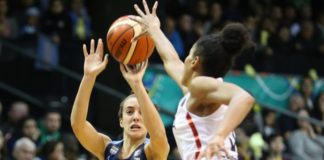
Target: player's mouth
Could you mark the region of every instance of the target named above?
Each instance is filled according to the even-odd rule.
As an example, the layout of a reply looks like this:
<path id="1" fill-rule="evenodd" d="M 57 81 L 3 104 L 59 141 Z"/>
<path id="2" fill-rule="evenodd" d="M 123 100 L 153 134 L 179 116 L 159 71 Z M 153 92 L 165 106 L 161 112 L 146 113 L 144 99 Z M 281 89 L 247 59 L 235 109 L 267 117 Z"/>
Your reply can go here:
<path id="1" fill-rule="evenodd" d="M 141 128 L 141 126 L 136 124 L 134 124 L 130 126 L 130 129 L 133 130 L 140 130 Z"/>

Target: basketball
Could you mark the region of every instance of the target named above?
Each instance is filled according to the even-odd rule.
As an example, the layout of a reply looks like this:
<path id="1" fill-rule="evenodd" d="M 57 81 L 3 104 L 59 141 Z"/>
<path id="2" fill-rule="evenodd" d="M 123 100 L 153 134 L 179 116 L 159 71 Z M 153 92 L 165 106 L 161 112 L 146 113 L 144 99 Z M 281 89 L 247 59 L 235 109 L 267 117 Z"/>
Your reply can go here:
<path id="1" fill-rule="evenodd" d="M 134 65 L 142 62 L 148 59 L 151 55 L 154 49 L 154 43 L 150 36 L 146 33 L 142 35 L 135 41 L 131 43 L 132 38 L 137 36 L 141 34 L 142 30 L 141 26 L 137 22 L 132 20 L 128 16 L 124 16 L 117 19 L 110 27 L 107 34 L 107 45 L 111 55 L 119 62 L 125 64 L 130 65 Z"/>

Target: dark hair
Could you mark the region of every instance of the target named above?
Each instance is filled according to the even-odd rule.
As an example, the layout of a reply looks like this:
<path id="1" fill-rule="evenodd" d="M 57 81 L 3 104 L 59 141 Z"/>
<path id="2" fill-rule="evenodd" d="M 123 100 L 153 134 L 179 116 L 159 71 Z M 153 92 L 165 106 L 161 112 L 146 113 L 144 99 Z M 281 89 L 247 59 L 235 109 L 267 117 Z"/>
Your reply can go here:
<path id="1" fill-rule="evenodd" d="M 118 117 L 120 120 L 122 118 L 123 108 L 125 102 L 128 98 L 135 97 L 136 98 L 135 94 L 132 90 L 129 95 L 125 98 L 123 99 L 119 106 Z M 147 95 L 149 92 L 149 90 L 145 88 L 146 90 Z M 157 109 L 159 108 L 154 104 Z"/>
<path id="2" fill-rule="evenodd" d="M 215 78 L 224 76 L 229 70 L 231 68 L 236 56 L 238 56 L 245 48 L 250 47 L 254 47 L 254 43 L 250 39 L 249 33 L 247 29 L 243 25 L 239 23 L 232 23 L 227 25 L 222 29 L 220 33 L 207 35 L 202 37 L 196 42 L 194 56 L 199 56 L 201 60 L 203 69 L 203 74 L 207 76 L 215 77 Z"/>
<path id="3" fill-rule="evenodd" d="M 42 155 L 44 159 L 49 159 L 49 157 L 54 151 L 56 147 L 59 143 L 60 143 L 64 144 L 62 142 L 57 140 L 52 140 L 54 141 L 48 141 L 47 144 L 46 142 L 42 148 Z"/>
<path id="4" fill-rule="evenodd" d="M 52 109 L 49 109 L 45 112 L 44 117 L 46 118 L 48 115 L 53 114 L 59 114 L 61 116 L 60 110 L 59 112 L 57 109 L 50 108 Z"/>
<path id="5" fill-rule="evenodd" d="M 127 99 L 131 97 L 135 97 L 135 95 L 136 94 L 132 93 L 129 95 L 124 99 L 122 101 L 119 106 L 118 117 L 120 120 L 122 118 L 123 108 L 124 104 Z"/>

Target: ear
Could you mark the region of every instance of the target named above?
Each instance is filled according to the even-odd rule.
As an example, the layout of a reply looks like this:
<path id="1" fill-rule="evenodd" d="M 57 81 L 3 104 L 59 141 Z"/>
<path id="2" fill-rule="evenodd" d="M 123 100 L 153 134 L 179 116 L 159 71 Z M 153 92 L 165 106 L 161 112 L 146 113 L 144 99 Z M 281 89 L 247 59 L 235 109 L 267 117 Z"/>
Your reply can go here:
<path id="1" fill-rule="evenodd" d="M 200 61 L 200 57 L 199 56 L 195 56 L 190 63 L 192 68 L 194 69 L 197 68 Z"/>
<path id="2" fill-rule="evenodd" d="M 120 117 L 119 123 L 120 121 L 120 127 L 123 128 L 123 123 L 121 122 L 123 122 L 121 118 Z"/>

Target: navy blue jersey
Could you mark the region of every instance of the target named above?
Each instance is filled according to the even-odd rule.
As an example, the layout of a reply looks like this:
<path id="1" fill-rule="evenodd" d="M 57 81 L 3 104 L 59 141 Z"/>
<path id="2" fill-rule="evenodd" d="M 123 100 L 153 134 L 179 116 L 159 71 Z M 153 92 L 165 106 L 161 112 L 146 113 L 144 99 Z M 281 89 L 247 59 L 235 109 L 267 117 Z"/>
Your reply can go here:
<path id="1" fill-rule="evenodd" d="M 120 152 L 122 149 L 123 144 L 123 140 L 119 140 L 121 141 L 113 141 L 109 143 L 105 150 L 105 160 L 119 160 L 118 156 Z M 126 160 L 147 160 L 145 153 L 145 152 L 144 148 L 147 143 L 149 143 L 149 139 L 145 139 L 144 143 L 139 146 L 127 159 L 123 159 Z"/>

